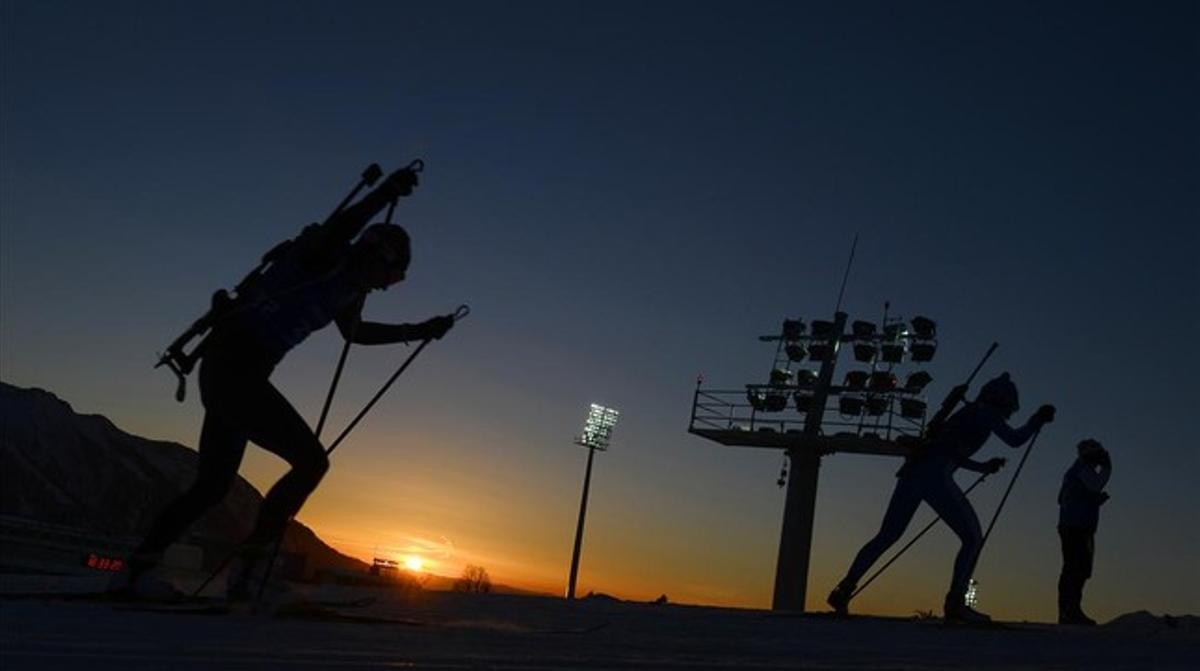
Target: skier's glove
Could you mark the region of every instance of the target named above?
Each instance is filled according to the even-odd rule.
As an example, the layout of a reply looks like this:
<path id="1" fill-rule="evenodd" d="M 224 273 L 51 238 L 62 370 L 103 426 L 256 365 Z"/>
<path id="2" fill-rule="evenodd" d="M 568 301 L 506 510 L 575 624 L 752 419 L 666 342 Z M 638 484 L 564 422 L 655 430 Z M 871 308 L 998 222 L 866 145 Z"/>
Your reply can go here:
<path id="1" fill-rule="evenodd" d="M 1048 404 L 1040 406 L 1033 416 L 1033 421 L 1037 423 L 1040 426 L 1054 421 L 1056 409 L 1053 405 Z"/>
<path id="2" fill-rule="evenodd" d="M 432 318 L 420 324 L 426 338 L 435 339 L 441 339 L 454 325 L 454 319 L 452 315 L 445 315 Z"/>
<path id="3" fill-rule="evenodd" d="M 997 457 L 990 459 L 984 463 L 984 473 L 989 474 L 996 474 L 1006 463 L 1006 458 Z"/>
<path id="4" fill-rule="evenodd" d="M 404 168 L 391 173 L 386 180 L 386 186 L 397 196 L 407 196 L 411 194 L 414 187 L 418 185 L 418 176 L 416 172 L 408 168 Z"/>

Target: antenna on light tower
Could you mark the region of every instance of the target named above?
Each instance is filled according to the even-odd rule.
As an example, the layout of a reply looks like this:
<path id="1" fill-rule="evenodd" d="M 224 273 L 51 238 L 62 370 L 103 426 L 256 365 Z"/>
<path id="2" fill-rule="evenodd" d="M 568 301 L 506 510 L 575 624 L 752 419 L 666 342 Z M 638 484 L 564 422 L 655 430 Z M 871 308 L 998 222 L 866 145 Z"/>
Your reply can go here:
<path id="1" fill-rule="evenodd" d="M 568 586 L 566 598 L 574 601 L 588 497 L 593 460 L 596 450 L 607 451 L 612 431 L 617 421 L 618 411 L 593 403 L 591 407 L 581 435 L 575 439 L 575 444 L 588 448 L 588 456 L 579 514 L 570 569 Z"/>

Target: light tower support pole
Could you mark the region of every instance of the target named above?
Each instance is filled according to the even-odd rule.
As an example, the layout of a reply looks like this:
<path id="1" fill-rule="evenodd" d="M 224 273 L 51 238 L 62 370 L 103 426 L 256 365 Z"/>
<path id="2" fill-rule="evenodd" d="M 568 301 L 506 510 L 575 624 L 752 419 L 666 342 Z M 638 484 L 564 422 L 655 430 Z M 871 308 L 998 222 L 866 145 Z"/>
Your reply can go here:
<path id="1" fill-rule="evenodd" d="M 812 450 L 788 449 L 790 465 L 775 580 L 772 609 L 778 611 L 804 611 L 820 462 L 821 456 Z M 805 417 L 804 435 L 814 437 L 821 435 L 821 424 L 848 315 L 840 311 L 835 314 L 831 354 L 822 364 L 813 394 L 811 409 Z"/>
<path id="2" fill-rule="evenodd" d="M 567 600 L 574 600 L 575 596 L 579 563 L 589 490 L 595 447 L 589 446 L 589 451 L 581 500 L 569 577 Z"/>

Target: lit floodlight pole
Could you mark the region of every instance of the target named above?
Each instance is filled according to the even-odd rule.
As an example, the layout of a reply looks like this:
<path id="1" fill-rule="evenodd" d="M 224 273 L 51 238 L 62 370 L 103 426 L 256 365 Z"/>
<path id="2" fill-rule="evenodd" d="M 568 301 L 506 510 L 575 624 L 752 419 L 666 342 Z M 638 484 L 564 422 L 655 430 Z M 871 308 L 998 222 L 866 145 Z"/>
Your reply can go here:
<path id="1" fill-rule="evenodd" d="M 569 577 L 567 599 L 572 601 L 575 597 L 578 570 L 593 460 L 596 450 L 607 451 L 612 430 L 616 423 L 619 414 L 617 410 L 598 405 L 593 403 L 584 427 L 582 435 L 576 438 L 575 444 L 588 448 L 588 456 Z"/>
<path id="2" fill-rule="evenodd" d="M 836 311 L 832 321 L 813 320 L 810 331 L 800 319 L 786 319 L 778 335 L 760 336 L 759 341 L 776 343 L 775 361 L 767 384 L 746 384 L 744 390 L 702 389 L 703 380 L 698 378 L 688 432 L 728 446 L 780 449 L 788 456 L 778 484 L 787 486 L 772 602 L 773 610 L 802 611 L 805 605 L 820 464 L 824 456 L 839 453 L 904 457 L 910 454 L 910 445 L 924 434 L 927 403 L 923 392 L 933 377 L 922 369 L 910 373 L 902 386 L 896 367 L 907 363 L 919 366 L 933 359 L 937 346 L 936 323 L 925 317 L 915 317 L 910 321 L 889 316 L 886 302 L 882 324 L 859 320 L 850 325 L 847 313 Z M 854 366 L 840 385 L 834 379 L 841 349 L 852 349 Z M 817 371 L 809 369 L 804 362 L 821 363 Z"/>
<path id="3" fill-rule="evenodd" d="M 790 610 L 803 611 L 805 603 L 821 454 L 810 449 L 793 446 L 786 450 L 791 466 L 787 485 L 772 604 L 773 610 Z M 813 408 L 825 408 L 848 315 L 840 311 L 835 314 L 830 342 L 832 350 L 821 364 L 812 398 Z M 805 417 L 803 435 L 817 439 L 822 433 L 823 412 L 808 412 Z"/>

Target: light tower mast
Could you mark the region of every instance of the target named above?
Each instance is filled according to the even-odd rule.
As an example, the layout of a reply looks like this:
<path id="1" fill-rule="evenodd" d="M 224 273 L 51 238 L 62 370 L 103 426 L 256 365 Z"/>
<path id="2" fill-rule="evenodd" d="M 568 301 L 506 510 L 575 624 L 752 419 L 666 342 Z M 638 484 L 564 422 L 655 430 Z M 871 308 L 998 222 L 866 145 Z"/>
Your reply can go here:
<path id="1" fill-rule="evenodd" d="M 583 531 L 586 513 L 594 454 L 598 450 L 607 451 L 612 430 L 616 423 L 619 412 L 616 410 L 592 403 L 581 437 L 576 437 L 575 444 L 588 448 L 588 456 L 575 537 L 566 598 L 574 601 L 581 552 Z"/>
<path id="2" fill-rule="evenodd" d="M 931 360 L 937 347 L 935 322 L 921 316 L 908 321 L 888 317 L 886 307 L 881 329 L 867 321 L 854 321 L 847 332 L 848 314 L 837 310 L 831 321 L 813 320 L 810 331 L 801 319 L 785 319 L 780 334 L 760 337 L 760 341 L 777 343 L 775 362 L 767 384 L 746 384 L 744 390 L 706 390 L 698 380 L 688 432 L 728 446 L 760 447 L 784 450 L 790 467 L 778 553 L 772 605 L 773 610 L 802 611 L 805 604 L 819 470 L 822 456 L 840 452 L 904 457 L 910 452 L 904 441 L 917 439 L 923 431 L 927 405 L 923 390 L 933 378 L 922 369 L 910 373 L 902 386 L 895 371 L 903 363 L 921 364 Z M 842 346 L 852 346 L 855 360 L 866 367 L 848 372 L 841 385 L 833 383 Z M 821 364 L 816 372 L 807 367 L 805 362 Z"/>

